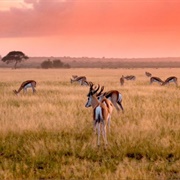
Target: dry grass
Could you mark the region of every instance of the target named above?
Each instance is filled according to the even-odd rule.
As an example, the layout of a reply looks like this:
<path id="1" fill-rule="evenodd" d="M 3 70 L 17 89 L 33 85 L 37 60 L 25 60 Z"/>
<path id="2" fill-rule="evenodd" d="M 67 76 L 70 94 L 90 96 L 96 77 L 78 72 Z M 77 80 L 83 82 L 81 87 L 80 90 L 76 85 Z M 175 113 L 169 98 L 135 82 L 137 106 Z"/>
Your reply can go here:
<path id="1" fill-rule="evenodd" d="M 0 86 L 0 112 L 1 116 L 0 121 L 0 179 L 109 179 L 180 179 L 180 110 L 180 87 L 176 88 L 174 84 L 162 87 L 156 84 L 149 85 L 149 80 L 143 72 L 148 71 L 154 75 L 165 79 L 169 76 L 174 75 L 180 79 L 180 73 L 179 69 L 65 69 L 57 70 L 23 69 L 16 70 L 6 69 L 1 69 L 0 74 L 1 79 Z M 123 97 L 124 114 L 119 114 L 114 110 L 112 118 L 111 128 L 111 132 L 108 136 L 109 145 L 105 151 L 102 144 L 99 150 L 96 146 L 96 137 L 93 132 L 92 125 L 92 109 L 85 109 L 85 105 L 87 97 L 88 87 L 83 87 L 78 84 L 70 84 L 70 77 L 75 74 L 80 75 L 86 75 L 88 80 L 98 84 L 105 85 L 105 90 L 117 89 L 122 93 Z M 34 78 L 37 82 L 37 94 L 33 95 L 30 89 L 26 95 L 15 96 L 12 92 L 13 89 L 17 89 L 22 81 Z M 126 81 L 123 87 L 119 85 L 119 78 L 123 75 L 132 75 L 137 77 L 136 81 Z"/>

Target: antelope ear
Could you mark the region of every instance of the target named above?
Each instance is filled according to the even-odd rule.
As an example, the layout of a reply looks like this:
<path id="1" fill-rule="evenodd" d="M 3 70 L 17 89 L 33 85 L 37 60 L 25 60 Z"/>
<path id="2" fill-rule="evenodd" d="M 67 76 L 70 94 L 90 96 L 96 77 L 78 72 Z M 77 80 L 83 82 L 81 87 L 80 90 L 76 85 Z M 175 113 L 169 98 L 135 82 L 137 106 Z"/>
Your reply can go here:
<path id="1" fill-rule="evenodd" d="M 90 81 L 88 82 L 89 86 L 92 86 L 94 84 Z"/>
<path id="2" fill-rule="evenodd" d="M 94 85 L 91 81 L 89 84 L 90 88 L 90 90 L 92 90 Z"/>
<path id="3" fill-rule="evenodd" d="M 103 92 L 104 88 L 104 86 L 101 87 L 101 92 Z"/>
<path id="4" fill-rule="evenodd" d="M 92 93 L 93 87 L 93 83 L 91 82 L 89 82 L 89 91 L 87 95 L 88 96 L 90 96 L 91 91 Z"/>

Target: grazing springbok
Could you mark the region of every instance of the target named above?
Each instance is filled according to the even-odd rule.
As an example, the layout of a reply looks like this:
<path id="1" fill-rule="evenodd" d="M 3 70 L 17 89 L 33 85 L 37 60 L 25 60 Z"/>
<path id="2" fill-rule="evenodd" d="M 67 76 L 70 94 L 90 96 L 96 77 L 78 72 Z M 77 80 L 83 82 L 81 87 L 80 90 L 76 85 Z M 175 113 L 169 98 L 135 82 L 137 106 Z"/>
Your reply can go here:
<path id="1" fill-rule="evenodd" d="M 84 85 L 85 80 L 86 82 L 86 77 L 84 76 L 79 76 L 73 75 L 73 77 L 72 75 L 73 79 L 70 79 L 70 81 L 71 83 L 76 82 L 77 82 L 81 85 Z"/>
<path id="2" fill-rule="evenodd" d="M 120 79 L 120 85 L 123 86 L 124 84 L 124 76 L 122 74 L 122 77 Z"/>
<path id="3" fill-rule="evenodd" d="M 25 94 L 27 92 L 27 88 L 32 88 L 33 93 L 37 92 L 36 91 L 35 89 L 36 85 L 36 81 L 34 80 L 26 80 L 28 81 L 24 81 L 19 88 L 17 92 L 17 90 L 13 90 L 13 91 L 17 96 L 21 91 L 22 89 Z"/>
<path id="4" fill-rule="evenodd" d="M 127 80 L 135 80 L 137 78 L 133 75 L 131 75 L 123 77 Z"/>
<path id="5" fill-rule="evenodd" d="M 178 88 L 178 84 L 177 79 L 178 81 L 177 77 L 173 76 L 169 77 L 161 84 L 164 85 L 171 83 L 175 83 L 175 84 Z"/>
<path id="6" fill-rule="evenodd" d="M 119 91 L 115 90 L 111 90 L 106 92 L 103 92 L 104 88 L 104 86 L 102 86 L 100 92 L 95 95 L 98 97 L 103 96 L 110 100 L 118 112 L 119 112 L 121 108 L 122 112 L 124 112 L 124 109 L 122 105 L 122 95 Z"/>
<path id="7" fill-rule="evenodd" d="M 145 74 L 147 77 L 151 77 L 153 75 L 151 73 L 147 72 L 145 72 Z"/>
<path id="8" fill-rule="evenodd" d="M 163 84 L 163 80 L 162 80 L 158 77 L 151 77 L 150 80 L 150 84 L 154 83 L 155 82 L 159 83 L 161 86 Z"/>
<path id="9" fill-rule="evenodd" d="M 92 87 L 92 83 L 90 86 L 90 90 L 87 96 L 88 96 L 88 99 L 85 105 L 85 107 L 92 107 L 93 111 L 93 119 L 94 129 L 96 133 L 96 128 L 98 131 L 97 143 L 98 147 L 100 145 L 100 141 L 101 127 L 102 125 L 102 133 L 105 144 L 106 146 L 107 144 L 107 133 L 106 128 L 109 121 L 110 123 L 111 113 L 112 103 L 105 98 L 102 99 L 100 103 L 100 100 L 99 102 L 95 94 L 99 89 L 100 86 L 98 84 L 98 87 L 94 89 Z"/>

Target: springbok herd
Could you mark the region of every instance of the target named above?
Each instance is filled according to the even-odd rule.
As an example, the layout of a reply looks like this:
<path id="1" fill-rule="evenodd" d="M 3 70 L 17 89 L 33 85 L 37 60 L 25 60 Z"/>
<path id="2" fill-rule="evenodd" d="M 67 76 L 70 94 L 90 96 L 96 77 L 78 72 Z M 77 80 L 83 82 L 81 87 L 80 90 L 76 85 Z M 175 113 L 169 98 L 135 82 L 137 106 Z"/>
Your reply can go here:
<path id="1" fill-rule="evenodd" d="M 104 141 L 106 147 L 107 144 L 107 138 L 106 127 L 108 126 L 109 132 L 110 130 L 110 126 L 111 116 L 113 111 L 113 107 L 115 107 L 118 112 L 121 110 L 124 112 L 124 109 L 122 105 L 122 94 L 117 90 L 111 90 L 106 92 L 102 92 L 104 91 L 104 86 L 96 85 L 90 81 L 87 81 L 87 77 L 83 76 L 72 75 L 72 77 L 70 80 L 71 83 L 77 82 L 81 85 L 89 86 L 89 91 L 87 95 L 88 99 L 85 105 L 86 108 L 91 107 L 92 107 L 93 111 L 93 117 L 94 131 L 98 133 L 97 144 L 99 147 L 100 143 L 100 136 L 101 130 Z M 150 84 L 155 83 L 155 82 L 163 86 L 168 84 L 171 83 L 175 83 L 176 87 L 178 87 L 177 77 L 173 76 L 169 77 L 165 80 L 163 81 L 161 78 L 152 76 L 152 74 L 148 72 L 145 72 L 145 75 L 149 78 Z M 23 90 L 24 94 L 25 93 L 27 92 L 27 88 L 32 88 L 33 93 L 37 92 L 35 91 L 36 86 L 36 81 L 34 80 L 28 80 L 23 82 L 20 86 L 18 90 L 14 90 L 13 92 L 17 95 Z M 126 79 L 127 80 L 136 80 L 136 77 L 133 75 L 126 76 L 122 75 L 120 79 L 120 86 L 124 85 Z M 101 129 L 102 126 L 102 130 Z"/>

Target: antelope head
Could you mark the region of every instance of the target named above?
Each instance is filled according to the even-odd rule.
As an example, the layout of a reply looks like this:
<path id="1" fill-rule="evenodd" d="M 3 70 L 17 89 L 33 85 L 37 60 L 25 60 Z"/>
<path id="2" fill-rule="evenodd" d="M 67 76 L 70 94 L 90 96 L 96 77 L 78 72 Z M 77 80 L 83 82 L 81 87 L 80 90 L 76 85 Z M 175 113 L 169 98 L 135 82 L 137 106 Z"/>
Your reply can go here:
<path id="1" fill-rule="evenodd" d="M 92 106 L 92 102 L 93 96 L 94 95 L 96 94 L 100 87 L 99 83 L 97 87 L 92 87 L 95 85 L 93 83 L 91 84 L 90 85 L 89 93 L 87 95 L 88 99 L 86 105 L 85 103 L 85 107 L 89 107 Z"/>
<path id="2" fill-rule="evenodd" d="M 14 94 L 17 95 L 18 95 L 18 91 L 17 90 L 13 90 Z"/>

